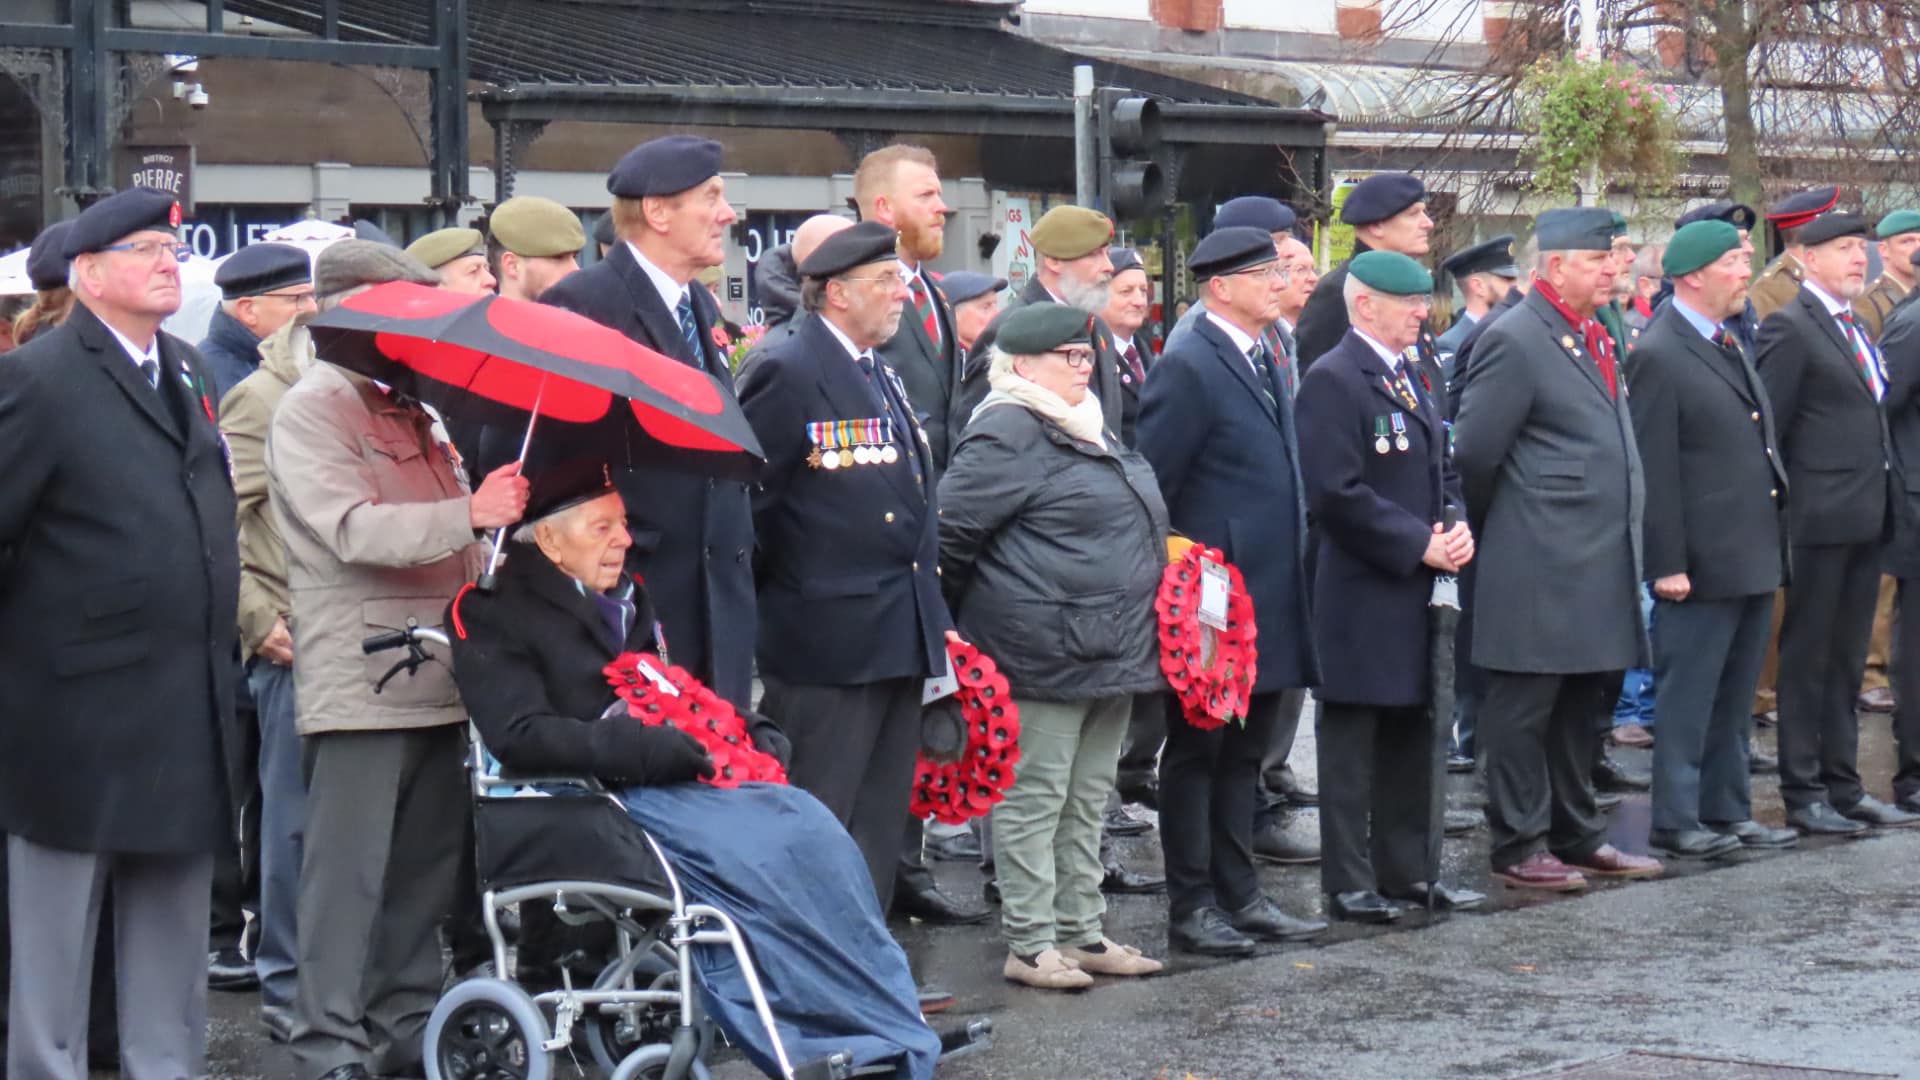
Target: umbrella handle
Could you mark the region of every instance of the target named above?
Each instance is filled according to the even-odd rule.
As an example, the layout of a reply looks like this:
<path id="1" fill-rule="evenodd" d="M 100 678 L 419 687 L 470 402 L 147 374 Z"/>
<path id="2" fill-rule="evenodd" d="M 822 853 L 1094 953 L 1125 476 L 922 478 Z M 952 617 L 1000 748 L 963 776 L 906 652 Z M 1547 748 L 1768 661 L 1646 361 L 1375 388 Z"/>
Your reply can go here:
<path id="1" fill-rule="evenodd" d="M 482 593 L 493 593 L 496 582 L 496 571 L 500 559 L 508 526 L 501 526 L 495 530 L 491 543 L 491 548 L 486 568 L 476 581 L 476 586 Z M 526 459 L 547 382 L 547 374 L 543 373 L 517 460 L 520 467 L 516 474 L 523 473 Z"/>
<path id="2" fill-rule="evenodd" d="M 491 548 L 487 565 L 485 569 L 476 581 L 476 588 L 483 593 L 493 593 L 496 582 L 496 571 L 501 554 L 507 526 L 496 529 L 490 545 Z"/>

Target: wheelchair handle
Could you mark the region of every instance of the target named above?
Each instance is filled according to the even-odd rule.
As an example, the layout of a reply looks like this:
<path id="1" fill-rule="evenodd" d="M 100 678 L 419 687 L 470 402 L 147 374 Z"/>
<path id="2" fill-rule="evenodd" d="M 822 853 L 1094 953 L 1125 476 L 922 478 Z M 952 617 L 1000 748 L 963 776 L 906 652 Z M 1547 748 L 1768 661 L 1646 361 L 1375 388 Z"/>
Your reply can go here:
<path id="1" fill-rule="evenodd" d="M 446 632 L 438 628 L 417 626 L 411 622 L 405 630 L 385 631 L 365 638 L 362 643 L 363 652 L 369 655 L 399 647 L 424 643 L 447 647 L 451 644 Z"/>

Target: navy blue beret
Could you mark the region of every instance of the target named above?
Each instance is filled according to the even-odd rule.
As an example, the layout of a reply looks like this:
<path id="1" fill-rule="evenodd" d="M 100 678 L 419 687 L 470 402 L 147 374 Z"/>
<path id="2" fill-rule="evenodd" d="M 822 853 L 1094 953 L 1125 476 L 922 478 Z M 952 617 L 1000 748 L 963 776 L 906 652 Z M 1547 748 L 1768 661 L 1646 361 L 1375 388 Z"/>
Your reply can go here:
<path id="1" fill-rule="evenodd" d="M 876 221 L 864 221 L 834 233 L 822 242 L 797 269 L 803 278 L 831 278 L 857 267 L 896 257 L 897 235 L 893 229 Z"/>
<path id="2" fill-rule="evenodd" d="M 366 219 L 356 219 L 352 222 L 355 238 L 381 244 L 398 249 L 402 247 L 394 238 L 378 225 Z"/>
<path id="3" fill-rule="evenodd" d="M 242 248 L 222 262 L 214 277 L 215 284 L 221 288 L 223 298 L 228 300 L 261 295 L 292 286 L 308 283 L 312 280 L 311 260 L 305 251 L 292 245 L 280 243 L 256 243 Z"/>
<path id="4" fill-rule="evenodd" d="M 30 282 L 37 291 L 65 286 L 68 280 L 69 259 L 63 253 L 64 238 L 71 225 L 71 221 L 61 221 L 48 226 L 37 235 L 31 245 L 26 267 Z"/>
<path id="5" fill-rule="evenodd" d="M 980 297 L 1007 289 L 1008 280 L 988 274 L 968 271 L 957 271 L 940 277 L 940 285 L 950 304 L 958 305 Z"/>
<path id="6" fill-rule="evenodd" d="M 607 190 L 614 195 L 631 198 L 673 195 L 699 185 L 720 172 L 723 152 L 721 144 L 710 139 L 687 135 L 669 135 L 640 144 L 620 159 L 607 176 Z"/>
<path id="7" fill-rule="evenodd" d="M 1189 269 L 1196 280 L 1205 280 L 1276 261 L 1278 257 L 1274 240 L 1270 232 L 1258 227 L 1238 226 L 1215 230 L 1197 244 L 1188 259 Z"/>
<path id="8" fill-rule="evenodd" d="M 68 260 L 82 254 L 97 252 L 134 233 L 146 230 L 172 232 L 178 228 L 181 219 L 179 205 L 172 195 L 152 189 L 135 187 L 108 196 L 92 204 L 74 219 L 63 244 L 62 253 Z"/>
<path id="9" fill-rule="evenodd" d="M 1603 207 L 1576 207 L 1546 210 L 1536 218 L 1534 235 L 1539 251 L 1611 250 L 1615 233 L 1614 214 Z"/>
<path id="10" fill-rule="evenodd" d="M 1230 200 L 1220 206 L 1214 217 L 1213 228 L 1246 227 L 1260 228 L 1270 233 L 1289 232 L 1296 227 L 1298 218 L 1294 210 L 1275 199 L 1263 196 L 1241 196 Z"/>
<path id="11" fill-rule="evenodd" d="M 1698 221 L 1716 220 L 1723 221 L 1741 230 L 1751 230 L 1757 218 L 1752 208 L 1742 204 L 1722 200 L 1691 209 L 1674 221 L 1676 230 Z"/>
<path id="12" fill-rule="evenodd" d="M 1114 277 L 1126 271 L 1139 269 L 1144 271 L 1144 263 L 1135 249 L 1123 247 L 1111 247 L 1109 251 L 1109 259 Z"/>
<path id="13" fill-rule="evenodd" d="M 1510 234 L 1500 234 L 1484 242 L 1454 253 L 1441 262 L 1442 268 L 1458 279 L 1474 273 L 1486 272 L 1509 278 L 1519 278 L 1519 272 L 1513 261 L 1512 245 L 1515 238 Z"/>
<path id="14" fill-rule="evenodd" d="M 1874 231 L 1870 223 L 1864 216 L 1843 212 L 1829 212 L 1816 217 L 1801 227 L 1799 242 L 1809 247 L 1843 238 L 1856 236 L 1870 239 Z"/>
<path id="15" fill-rule="evenodd" d="M 1425 201 L 1427 194 L 1423 182 L 1408 173 L 1384 173 L 1366 177 L 1348 193 L 1343 205 L 1341 217 L 1345 223 L 1357 226 L 1383 221 L 1400 213 L 1417 203 Z"/>
<path id="16" fill-rule="evenodd" d="M 592 235 L 597 244 L 611 247 L 616 240 L 612 212 L 609 210 L 598 217 L 593 226 Z"/>

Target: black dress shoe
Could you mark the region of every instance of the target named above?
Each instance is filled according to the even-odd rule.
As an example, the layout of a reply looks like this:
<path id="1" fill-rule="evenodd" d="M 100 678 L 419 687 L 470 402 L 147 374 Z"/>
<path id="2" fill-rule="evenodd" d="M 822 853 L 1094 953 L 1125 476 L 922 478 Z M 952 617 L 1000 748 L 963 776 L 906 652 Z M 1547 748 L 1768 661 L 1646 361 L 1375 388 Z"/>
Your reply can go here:
<path id="1" fill-rule="evenodd" d="M 1602 754 L 1593 771 L 1593 779 L 1598 791 L 1620 793 L 1650 791 L 1652 779 L 1647 775 L 1627 770 L 1608 755 Z"/>
<path id="2" fill-rule="evenodd" d="M 1475 762 L 1473 758 L 1453 752 L 1449 752 L 1446 759 L 1446 772 L 1460 774 L 1474 772 Z"/>
<path id="3" fill-rule="evenodd" d="M 1127 814 L 1119 806 L 1103 811 L 1101 822 L 1102 829 L 1115 836 L 1133 836 L 1142 835 L 1152 830 L 1152 824 Z"/>
<path id="4" fill-rule="evenodd" d="M 1625 796 L 1621 794 L 1612 792 L 1598 791 L 1595 796 L 1596 808 L 1602 812 L 1608 812 L 1618 807 L 1624 800 Z"/>
<path id="5" fill-rule="evenodd" d="M 986 903 L 997 906 L 1002 903 L 1002 895 L 997 878 L 990 878 L 983 884 L 983 897 Z"/>
<path id="6" fill-rule="evenodd" d="M 1104 873 L 1100 888 L 1102 892 L 1118 894 L 1143 894 L 1163 891 L 1167 882 L 1164 876 L 1130 870 L 1117 861 L 1103 864 Z"/>
<path id="7" fill-rule="evenodd" d="M 969 831 L 952 835 L 938 837 L 926 836 L 924 850 L 926 857 L 944 861 L 977 862 L 983 852 L 978 841 Z"/>
<path id="8" fill-rule="evenodd" d="M 1227 912 L 1229 922 L 1239 932 L 1258 939 L 1277 941 L 1298 941 L 1310 939 L 1324 932 L 1327 928 L 1325 921 L 1297 918 L 1286 913 L 1272 899 L 1262 896 L 1240 910 Z"/>
<path id="9" fill-rule="evenodd" d="M 1116 787 L 1123 802 L 1140 805 L 1155 810 L 1159 810 L 1158 789 L 1157 782 L 1150 780 L 1138 783 L 1121 783 Z"/>
<path id="10" fill-rule="evenodd" d="M 1268 786 L 1291 806 L 1303 808 L 1317 807 L 1319 803 L 1317 792 L 1304 786 L 1297 778 L 1290 766 L 1283 766 L 1277 774 L 1273 774 Z"/>
<path id="11" fill-rule="evenodd" d="M 1776 849 L 1796 846 L 1800 837 L 1793 830 L 1772 828 L 1751 820 L 1731 823 L 1709 823 L 1708 828 L 1718 833 L 1735 837 L 1747 848 Z"/>
<path id="12" fill-rule="evenodd" d="M 1777 757 L 1755 747 L 1750 749 L 1749 760 L 1749 775 L 1763 775 L 1776 772 L 1779 766 L 1779 761 Z"/>
<path id="13" fill-rule="evenodd" d="M 1868 826 L 1858 821 L 1850 820 L 1825 803 L 1815 803 L 1803 808 L 1789 810 L 1786 817 L 1787 825 L 1800 832 L 1811 835 L 1854 835 L 1867 832 Z"/>
<path id="14" fill-rule="evenodd" d="M 1911 813 L 1920 813 L 1920 793 L 1897 798 L 1893 804 L 1899 809 Z"/>
<path id="15" fill-rule="evenodd" d="M 1708 860 L 1722 857 L 1740 850 L 1742 845 L 1738 837 L 1702 829 L 1653 829 L 1649 836 L 1649 847 L 1652 853 L 1664 857 L 1686 860 Z"/>
<path id="16" fill-rule="evenodd" d="M 1430 886 L 1426 883 L 1416 883 L 1402 889 L 1382 890 L 1385 896 L 1424 908 L 1428 905 L 1430 890 L 1433 910 L 1471 910 L 1483 904 L 1487 898 L 1484 894 L 1468 889 L 1435 882 Z"/>
<path id="17" fill-rule="evenodd" d="M 934 884 L 922 889 L 904 888 L 896 889 L 891 914 L 916 918 L 936 925 L 966 925 L 985 921 L 991 912 L 986 907 L 968 905 L 947 895 Z"/>
<path id="18" fill-rule="evenodd" d="M 364 1065 L 357 1063 L 349 1063 L 335 1068 L 322 1075 L 318 1080 L 372 1080 L 372 1075 Z"/>
<path id="19" fill-rule="evenodd" d="M 1282 824 L 1276 822 L 1254 832 L 1250 850 L 1255 859 L 1287 865 L 1300 865 L 1316 863 L 1320 860 L 1321 850 L 1317 838 L 1294 834 Z"/>
<path id="20" fill-rule="evenodd" d="M 1364 923 L 1383 924 L 1397 920 L 1400 916 L 1399 909 L 1376 891 L 1355 891 L 1333 894 L 1328 897 L 1327 910 L 1331 916 L 1340 920 Z"/>
<path id="21" fill-rule="evenodd" d="M 1852 806 L 1838 812 L 1845 817 L 1854 821 L 1881 828 L 1893 828 L 1910 827 L 1920 823 L 1920 814 L 1911 813 L 1883 803 L 1871 796 L 1863 796 L 1861 800 Z"/>
<path id="22" fill-rule="evenodd" d="M 228 992 L 247 992 L 257 989 L 260 985 L 254 965 L 245 959 L 236 945 L 210 951 L 208 966 L 208 988 L 215 991 Z"/>
<path id="23" fill-rule="evenodd" d="M 1464 836 L 1473 832 L 1486 824 L 1486 816 L 1479 810 L 1454 810 L 1450 809 L 1443 812 L 1443 834 L 1450 837 Z"/>
<path id="24" fill-rule="evenodd" d="M 1169 927 L 1169 943 L 1172 950 L 1208 956 L 1241 957 L 1252 955 L 1256 947 L 1255 941 L 1235 929 L 1222 911 L 1213 907 L 1203 907 L 1171 921 Z"/>

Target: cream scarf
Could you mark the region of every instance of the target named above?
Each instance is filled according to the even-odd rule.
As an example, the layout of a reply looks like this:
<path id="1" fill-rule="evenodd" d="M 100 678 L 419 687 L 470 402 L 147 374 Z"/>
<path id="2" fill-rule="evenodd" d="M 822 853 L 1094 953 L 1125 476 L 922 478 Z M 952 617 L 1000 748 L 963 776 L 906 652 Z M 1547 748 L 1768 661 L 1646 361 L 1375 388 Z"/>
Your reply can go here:
<path id="1" fill-rule="evenodd" d="M 1008 404 L 1024 406 L 1044 419 L 1052 421 L 1073 438 L 1094 444 L 1104 450 L 1108 448 L 1103 409 L 1097 395 L 1090 390 L 1078 406 L 1070 406 L 1060 396 L 1011 370 L 990 370 L 988 379 L 991 392 L 974 411 L 974 417 L 995 405 Z"/>

